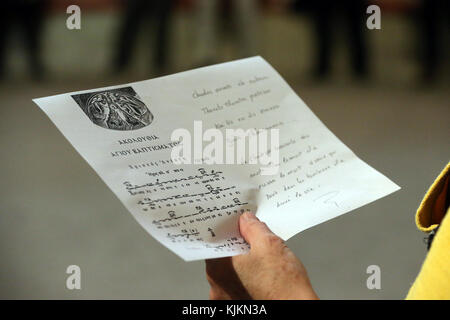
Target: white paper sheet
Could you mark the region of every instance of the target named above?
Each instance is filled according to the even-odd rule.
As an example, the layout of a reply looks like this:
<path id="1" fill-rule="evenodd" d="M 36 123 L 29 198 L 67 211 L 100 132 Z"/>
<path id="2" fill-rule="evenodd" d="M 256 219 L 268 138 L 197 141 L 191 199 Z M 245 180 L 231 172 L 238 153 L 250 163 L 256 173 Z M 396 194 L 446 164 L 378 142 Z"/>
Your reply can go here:
<path id="1" fill-rule="evenodd" d="M 301 231 L 374 201 L 399 189 L 397 185 L 362 161 L 334 135 L 320 121 L 274 69 L 262 57 L 254 57 L 180 73 L 155 79 L 117 86 L 58 95 L 32 100 L 43 110 L 80 154 L 95 170 L 147 232 L 186 261 L 241 254 L 248 251 L 248 246 L 238 232 L 238 216 L 246 210 L 251 210 L 278 235 L 286 240 Z M 280 167 L 276 175 L 260 175 L 262 165 L 242 164 L 217 165 L 199 164 L 174 164 L 171 158 L 171 133 L 179 127 L 193 131 L 194 121 L 202 121 L 203 131 L 207 128 L 275 128 L 279 129 L 280 145 Z M 133 110 L 121 114 L 109 105 L 111 99 L 118 101 L 126 108 L 132 106 Z"/>

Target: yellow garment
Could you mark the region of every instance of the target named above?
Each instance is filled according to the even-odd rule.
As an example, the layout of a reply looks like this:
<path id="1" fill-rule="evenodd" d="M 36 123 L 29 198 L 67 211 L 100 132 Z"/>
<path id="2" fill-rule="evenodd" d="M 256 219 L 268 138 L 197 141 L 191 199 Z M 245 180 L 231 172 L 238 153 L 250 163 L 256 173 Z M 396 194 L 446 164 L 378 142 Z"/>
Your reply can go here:
<path id="1" fill-rule="evenodd" d="M 407 296 L 407 299 L 450 299 L 450 210 L 446 207 L 446 202 L 447 188 L 449 188 L 450 172 L 450 162 L 446 167 L 433 184 L 428 191 L 418 209 L 416 215 L 416 223 L 419 229 L 423 231 L 428 232 L 439 226 L 430 249 L 422 266 L 421 270 Z"/>

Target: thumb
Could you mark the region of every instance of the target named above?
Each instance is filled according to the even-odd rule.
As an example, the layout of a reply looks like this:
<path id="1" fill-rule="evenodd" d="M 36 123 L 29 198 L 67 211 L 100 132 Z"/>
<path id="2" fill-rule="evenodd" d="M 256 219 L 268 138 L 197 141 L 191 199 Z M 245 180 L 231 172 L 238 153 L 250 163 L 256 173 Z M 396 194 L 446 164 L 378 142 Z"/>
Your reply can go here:
<path id="1" fill-rule="evenodd" d="M 249 243 L 252 248 L 265 245 L 266 243 L 271 242 L 276 238 L 282 243 L 282 239 L 277 236 L 268 228 L 266 224 L 260 221 L 254 214 L 250 212 L 246 212 L 240 216 L 239 222 L 239 226 L 240 232 L 244 239 Z"/>

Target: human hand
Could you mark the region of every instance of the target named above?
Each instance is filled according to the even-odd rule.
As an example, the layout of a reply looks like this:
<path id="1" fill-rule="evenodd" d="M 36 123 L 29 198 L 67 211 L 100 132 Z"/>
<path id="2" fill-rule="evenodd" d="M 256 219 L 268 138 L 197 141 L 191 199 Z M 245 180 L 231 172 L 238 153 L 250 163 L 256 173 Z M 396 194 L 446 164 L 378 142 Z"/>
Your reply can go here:
<path id="1" fill-rule="evenodd" d="M 231 257 L 206 260 L 206 275 L 211 287 L 209 296 L 211 300 L 232 299 L 318 299 L 311 285 L 305 268 L 301 262 L 285 244 L 283 240 L 270 231 L 266 224 L 262 222 L 253 214 L 248 212 L 243 214 L 239 220 L 239 227 L 241 235 L 249 243 L 251 248 L 249 253 Z"/>

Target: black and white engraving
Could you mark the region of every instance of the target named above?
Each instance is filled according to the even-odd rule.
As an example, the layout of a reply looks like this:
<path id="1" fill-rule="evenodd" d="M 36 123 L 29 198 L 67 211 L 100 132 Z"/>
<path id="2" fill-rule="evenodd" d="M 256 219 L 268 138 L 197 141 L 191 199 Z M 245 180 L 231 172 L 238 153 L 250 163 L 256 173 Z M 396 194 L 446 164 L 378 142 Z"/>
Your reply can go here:
<path id="1" fill-rule="evenodd" d="M 136 93 L 132 87 L 125 87 L 115 89 L 72 95 L 73 98 L 84 112 L 91 120 L 95 124 L 104 128 L 116 130 L 134 130 L 142 128 L 149 125 L 153 120 L 152 114 L 144 103 Z"/>

